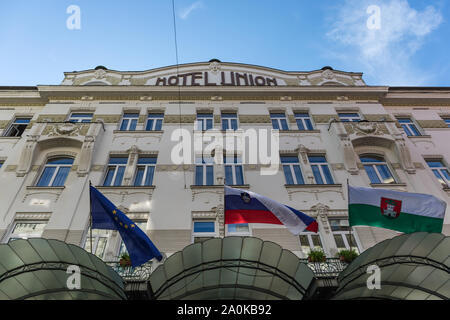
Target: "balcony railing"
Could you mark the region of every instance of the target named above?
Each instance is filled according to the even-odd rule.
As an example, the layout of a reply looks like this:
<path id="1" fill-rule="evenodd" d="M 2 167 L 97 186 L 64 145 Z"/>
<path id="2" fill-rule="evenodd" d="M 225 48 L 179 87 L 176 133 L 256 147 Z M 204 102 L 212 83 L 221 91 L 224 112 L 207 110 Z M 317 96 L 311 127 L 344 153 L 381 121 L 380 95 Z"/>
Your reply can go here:
<path id="1" fill-rule="evenodd" d="M 126 282 L 135 282 L 144 281 L 148 280 L 152 271 L 152 263 L 147 263 L 137 267 L 124 267 L 120 266 L 119 261 L 113 262 L 106 262 L 106 264 L 113 268 L 113 270 L 117 272 L 122 278 Z"/>

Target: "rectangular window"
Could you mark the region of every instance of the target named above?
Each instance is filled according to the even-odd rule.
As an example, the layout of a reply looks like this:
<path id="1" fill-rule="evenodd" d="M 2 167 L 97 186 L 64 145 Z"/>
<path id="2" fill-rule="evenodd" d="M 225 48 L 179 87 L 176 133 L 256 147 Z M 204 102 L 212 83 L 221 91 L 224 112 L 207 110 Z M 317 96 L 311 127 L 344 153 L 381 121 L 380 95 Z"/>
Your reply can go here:
<path id="1" fill-rule="evenodd" d="M 291 185 L 295 185 L 304 184 L 304 180 L 302 174 L 299 162 L 298 157 L 294 156 L 280 156 L 283 169 L 286 180 L 286 184 Z"/>
<path id="2" fill-rule="evenodd" d="M 134 186 L 152 186 L 153 184 L 153 180 L 157 159 L 156 157 L 152 157 L 140 156 L 138 160 L 134 182 Z"/>
<path id="3" fill-rule="evenodd" d="M 221 117 L 222 119 L 222 130 L 237 130 L 238 128 L 238 118 L 236 113 L 223 113 Z"/>
<path id="4" fill-rule="evenodd" d="M 204 131 L 208 130 L 213 129 L 214 118 L 212 113 L 201 113 L 197 114 L 197 125 L 196 123 L 197 130 Z"/>
<path id="5" fill-rule="evenodd" d="M 361 118 L 359 114 L 357 113 L 338 113 L 339 118 L 341 122 L 357 122 L 361 121 Z"/>
<path id="6" fill-rule="evenodd" d="M 146 126 L 146 130 L 149 131 L 161 131 L 164 118 L 164 114 L 149 114 L 148 117 Z"/>
<path id="7" fill-rule="evenodd" d="M 41 187 L 49 187 L 49 186 L 53 187 L 64 186 L 65 181 L 71 169 L 74 160 L 71 158 L 54 158 L 48 160 L 36 185 L 36 186 Z"/>
<path id="8" fill-rule="evenodd" d="M 444 165 L 443 161 L 442 161 L 438 159 L 430 159 L 425 161 L 427 162 L 427 163 L 430 168 L 435 176 L 441 184 L 442 186 L 447 188 L 450 187 L 450 172 L 448 168 Z"/>
<path id="9" fill-rule="evenodd" d="M 72 113 L 70 116 L 68 121 L 74 123 L 89 123 L 92 121 L 93 115 L 92 113 Z"/>
<path id="10" fill-rule="evenodd" d="M 135 131 L 139 118 L 139 114 L 137 113 L 125 113 L 122 118 L 121 126 L 120 127 L 120 131 Z"/>
<path id="11" fill-rule="evenodd" d="M 92 232 L 92 252 L 91 249 L 91 239 L 90 235 L 91 235 L 90 229 L 88 229 L 87 236 L 85 241 L 84 248 L 87 252 L 95 254 L 98 258 L 103 259 L 105 258 L 106 249 L 112 232 L 111 230 L 93 229 Z"/>
<path id="12" fill-rule="evenodd" d="M 444 122 L 446 123 L 449 128 L 450 128 L 450 118 L 443 118 Z"/>
<path id="13" fill-rule="evenodd" d="M 295 119 L 299 130 L 305 131 L 314 129 L 312 123 L 310 115 L 307 113 L 295 113 Z"/>
<path id="14" fill-rule="evenodd" d="M 327 163 L 325 156 L 308 156 L 316 183 L 317 184 L 334 184 L 334 181 Z"/>
<path id="15" fill-rule="evenodd" d="M 202 185 L 213 185 L 214 183 L 214 159 L 212 158 L 203 158 L 198 157 L 196 160 L 195 183 L 195 185 L 201 186 Z"/>
<path id="16" fill-rule="evenodd" d="M 225 184 L 228 185 L 242 185 L 244 184 L 243 175 L 243 169 L 242 162 L 240 157 L 235 156 L 233 157 L 224 157 L 225 171 Z"/>
<path id="17" fill-rule="evenodd" d="M 421 134 L 414 122 L 411 119 L 407 118 L 397 118 L 397 119 L 407 136 L 421 136 Z"/>
<path id="18" fill-rule="evenodd" d="M 8 242 L 19 239 L 40 238 L 47 224 L 47 221 L 41 221 L 37 222 L 33 221 L 15 221 L 12 231 L 8 238 Z"/>
<path id="19" fill-rule="evenodd" d="M 104 181 L 103 186 L 121 186 L 126 166 L 128 159 L 127 157 L 110 157 L 109 162 L 107 170 Z"/>
<path id="20" fill-rule="evenodd" d="M 198 221 L 193 221 L 193 243 L 200 242 L 213 238 L 217 236 L 216 230 L 216 226 L 215 221 L 209 220 L 211 221 L 205 220 L 196 220 Z"/>
<path id="21" fill-rule="evenodd" d="M 23 117 L 17 117 L 13 122 L 8 128 L 5 133 L 4 136 L 11 137 L 21 137 L 21 136 L 30 122 L 31 118 Z"/>
<path id="22" fill-rule="evenodd" d="M 284 130 L 289 130 L 286 118 L 286 115 L 283 113 L 271 113 L 270 116 L 273 128 L 273 129 Z"/>
<path id="23" fill-rule="evenodd" d="M 378 156 L 373 156 L 368 155 L 364 156 L 360 156 L 360 159 L 370 180 L 374 184 L 388 184 L 395 183 L 395 180 L 387 164 L 382 157 Z"/>
<path id="24" fill-rule="evenodd" d="M 350 248 L 355 249 L 359 254 L 359 249 L 356 240 L 354 236 L 354 231 L 350 232 L 351 227 L 350 227 L 347 219 L 330 218 L 329 221 L 330 227 L 337 247 L 338 251 L 343 250 L 349 250 Z"/>
<path id="25" fill-rule="evenodd" d="M 302 232 L 299 236 L 302 252 L 306 255 L 312 250 L 323 250 L 322 242 L 320 236 L 320 234 L 316 234 L 311 232 Z"/>
<path id="26" fill-rule="evenodd" d="M 250 235 L 250 229 L 248 224 L 246 223 L 242 223 L 240 224 L 227 224 L 227 234 L 236 236 L 239 235 L 245 236 L 246 235 Z"/>

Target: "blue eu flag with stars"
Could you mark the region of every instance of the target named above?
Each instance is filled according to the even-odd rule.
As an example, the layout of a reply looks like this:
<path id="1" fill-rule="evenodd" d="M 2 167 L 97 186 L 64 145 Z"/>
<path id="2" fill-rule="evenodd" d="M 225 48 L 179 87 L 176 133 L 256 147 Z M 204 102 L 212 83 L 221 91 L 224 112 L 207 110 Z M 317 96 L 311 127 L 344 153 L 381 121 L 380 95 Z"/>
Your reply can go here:
<path id="1" fill-rule="evenodd" d="M 162 255 L 145 233 L 131 220 L 100 192 L 94 187 L 90 186 L 91 215 L 92 219 L 92 229 L 99 229 L 118 230 L 130 256 L 131 263 L 134 268 L 146 262 L 155 257 L 160 261 L 162 259 Z"/>

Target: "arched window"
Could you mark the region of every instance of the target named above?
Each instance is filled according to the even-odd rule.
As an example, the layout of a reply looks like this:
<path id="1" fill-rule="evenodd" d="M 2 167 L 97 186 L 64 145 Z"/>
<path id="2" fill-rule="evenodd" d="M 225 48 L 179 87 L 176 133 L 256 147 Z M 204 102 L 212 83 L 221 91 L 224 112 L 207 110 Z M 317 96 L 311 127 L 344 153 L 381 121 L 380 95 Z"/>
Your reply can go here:
<path id="1" fill-rule="evenodd" d="M 61 157 L 56 158 L 52 158 L 48 160 L 36 185 L 40 187 L 45 187 L 50 186 L 52 187 L 63 186 L 73 163 L 73 158 Z"/>
<path id="2" fill-rule="evenodd" d="M 386 162 L 382 156 L 372 155 L 360 155 L 360 159 L 370 180 L 374 184 L 386 184 L 395 183 L 395 180 Z"/>

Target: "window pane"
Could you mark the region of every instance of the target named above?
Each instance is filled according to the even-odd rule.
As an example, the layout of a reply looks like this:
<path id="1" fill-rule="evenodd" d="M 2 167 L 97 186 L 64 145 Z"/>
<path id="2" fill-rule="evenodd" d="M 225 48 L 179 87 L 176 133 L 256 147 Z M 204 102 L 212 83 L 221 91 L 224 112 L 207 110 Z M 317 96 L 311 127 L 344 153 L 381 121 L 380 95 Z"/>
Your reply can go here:
<path id="1" fill-rule="evenodd" d="M 148 131 L 153 130 L 153 124 L 154 120 L 153 119 L 149 119 L 147 122 L 146 129 Z"/>
<path id="2" fill-rule="evenodd" d="M 410 124 L 409 127 L 414 134 L 416 136 L 418 136 L 422 135 L 420 133 L 414 124 Z"/>
<path id="3" fill-rule="evenodd" d="M 158 119 L 156 122 L 156 125 L 155 130 L 157 131 L 161 131 L 162 129 L 162 125 L 163 121 L 162 119 Z"/>
<path id="4" fill-rule="evenodd" d="M 215 223 L 212 221 L 204 221 L 206 222 L 201 221 L 197 221 L 195 222 L 194 223 L 194 231 L 195 233 L 202 232 L 215 232 Z"/>
<path id="5" fill-rule="evenodd" d="M 17 235 L 24 234 L 38 234 L 42 233 L 46 225 L 46 223 L 33 223 L 19 222 L 21 223 L 16 223 L 16 224 L 12 233 Z"/>
<path id="6" fill-rule="evenodd" d="M 446 183 L 441 175 L 440 176 L 439 170 L 434 169 L 432 170 L 434 174 L 442 185 L 445 186 L 446 186 Z"/>
<path id="7" fill-rule="evenodd" d="M 281 156 L 283 157 L 279 157 L 281 158 L 281 162 L 284 163 L 297 163 L 299 162 L 298 157 L 292 156 Z"/>
<path id="8" fill-rule="evenodd" d="M 432 160 L 428 160 L 427 163 L 429 166 L 430 167 L 444 167 L 443 163 L 440 161 Z"/>
<path id="9" fill-rule="evenodd" d="M 238 165 L 240 166 L 235 166 L 236 184 L 238 185 L 242 185 L 244 184 L 243 179 L 243 175 L 242 166 Z"/>
<path id="10" fill-rule="evenodd" d="M 111 185 L 115 170 L 115 167 L 109 167 L 104 182 L 103 186 L 109 186 Z"/>
<path id="11" fill-rule="evenodd" d="M 109 161 L 109 164 L 122 164 L 126 165 L 127 163 L 128 158 L 126 157 L 111 157 Z"/>
<path id="12" fill-rule="evenodd" d="M 371 156 L 361 156 L 360 158 L 361 162 L 365 163 L 382 162 L 385 160 L 379 157 Z"/>
<path id="13" fill-rule="evenodd" d="M 297 182 L 297 184 L 304 184 L 304 181 L 302 175 L 301 170 L 299 165 L 294 165 L 293 167 Z"/>
<path id="14" fill-rule="evenodd" d="M 206 130 L 209 130 L 213 128 L 212 119 L 207 119 L 206 122 Z"/>
<path id="15" fill-rule="evenodd" d="M 320 238 L 320 236 L 318 235 L 311 235 L 311 240 L 312 238 L 313 245 L 316 250 L 322 248 L 322 244 Z"/>
<path id="16" fill-rule="evenodd" d="M 322 170 L 324 174 L 327 184 L 334 184 L 334 182 L 330 171 L 328 165 L 322 165 Z"/>
<path id="17" fill-rule="evenodd" d="M 272 119 L 272 123 L 273 129 L 279 129 L 279 127 L 278 120 Z"/>
<path id="18" fill-rule="evenodd" d="M 343 236 L 339 234 L 335 234 L 334 236 L 333 234 L 336 244 L 336 245 L 339 251 L 342 250 L 346 249 L 346 247 L 344 241 L 342 237 Z"/>
<path id="19" fill-rule="evenodd" d="M 305 130 L 305 128 L 302 120 L 300 119 L 298 119 L 296 120 L 297 124 L 299 130 Z"/>
<path id="20" fill-rule="evenodd" d="M 327 162 L 325 157 L 323 156 L 308 156 L 310 162 L 313 163 L 325 163 Z"/>
<path id="21" fill-rule="evenodd" d="M 450 174 L 448 169 L 443 169 L 441 170 L 440 170 L 444 177 L 448 180 L 450 180 Z"/>
<path id="22" fill-rule="evenodd" d="M 388 165 L 377 165 L 378 170 L 383 180 L 383 183 L 391 183 L 395 182 L 392 175 L 389 170 L 387 166 Z"/>
<path id="23" fill-rule="evenodd" d="M 371 183 L 377 184 L 381 183 L 381 182 L 378 177 L 376 173 L 373 165 L 364 165 L 365 170 L 370 179 Z"/>
<path id="24" fill-rule="evenodd" d="M 228 120 L 226 119 L 222 119 L 222 129 L 225 130 L 229 129 L 228 126 Z"/>
<path id="25" fill-rule="evenodd" d="M 114 186 L 120 186 L 122 182 L 123 177 L 125 169 L 125 167 L 124 166 L 120 166 L 117 168 L 117 172 L 114 183 Z"/>
<path id="26" fill-rule="evenodd" d="M 206 176 L 207 174 L 206 180 L 206 184 L 208 185 L 212 185 L 214 184 L 213 167 L 214 166 L 206 166 Z"/>
<path id="27" fill-rule="evenodd" d="M 249 232 L 249 228 L 248 224 L 244 223 L 245 224 L 229 224 L 228 227 L 228 232 L 230 233 L 243 232 L 241 233 L 248 232 Z"/>
<path id="28" fill-rule="evenodd" d="M 300 241 L 302 252 L 307 253 L 311 250 L 308 238 L 308 236 L 303 234 L 303 235 L 298 236 L 300 237 Z"/>
<path id="29" fill-rule="evenodd" d="M 46 167 L 43 172 L 37 184 L 37 186 L 49 186 L 49 184 L 51 180 L 56 169 L 56 167 Z"/>
<path id="30" fill-rule="evenodd" d="M 155 157 L 148 157 L 140 156 L 138 160 L 138 164 L 156 164 L 157 160 L 157 158 Z"/>
<path id="31" fill-rule="evenodd" d="M 120 129 L 122 131 L 126 130 L 126 129 L 128 125 L 129 120 L 127 119 L 123 119 L 122 122 Z"/>
<path id="32" fill-rule="evenodd" d="M 47 161 L 47 164 L 66 164 L 70 165 L 74 163 L 72 162 L 75 161 L 71 158 L 52 158 Z"/>
<path id="33" fill-rule="evenodd" d="M 129 130 L 131 131 L 135 131 L 137 123 L 138 120 L 136 119 L 132 119 L 131 122 Z"/>
<path id="34" fill-rule="evenodd" d="M 237 120 L 235 119 L 231 119 L 231 127 L 233 130 L 237 130 Z"/>
<path id="35" fill-rule="evenodd" d="M 288 130 L 288 127 L 286 119 L 281 119 L 282 130 Z"/>
<path id="36" fill-rule="evenodd" d="M 103 237 L 102 237 L 98 239 L 98 241 L 97 246 L 95 251 L 95 255 L 101 259 L 103 258 L 103 257 L 107 242 L 107 238 Z"/>
<path id="37" fill-rule="evenodd" d="M 196 166 L 195 185 L 203 185 L 203 166 Z"/>
<path id="38" fill-rule="evenodd" d="M 145 168 L 143 167 L 138 167 L 137 170 L 134 185 L 137 186 L 141 186 Z"/>
<path id="39" fill-rule="evenodd" d="M 321 176 L 319 167 L 317 165 L 313 165 L 311 166 L 312 168 L 316 183 L 319 184 L 323 184 L 323 181 Z"/>
<path id="40" fill-rule="evenodd" d="M 56 176 L 52 184 L 52 186 L 64 186 L 64 184 L 69 173 L 71 169 L 71 167 L 60 167 L 56 174 Z"/>
<path id="41" fill-rule="evenodd" d="M 284 165 L 283 168 L 286 180 L 286 184 L 290 184 L 288 185 L 294 184 L 293 178 L 291 173 L 290 166 L 286 165 Z"/>
<path id="42" fill-rule="evenodd" d="M 147 169 L 147 175 L 145 181 L 145 186 L 152 186 L 153 184 L 154 168 L 155 170 L 154 166 L 149 166 Z"/>

